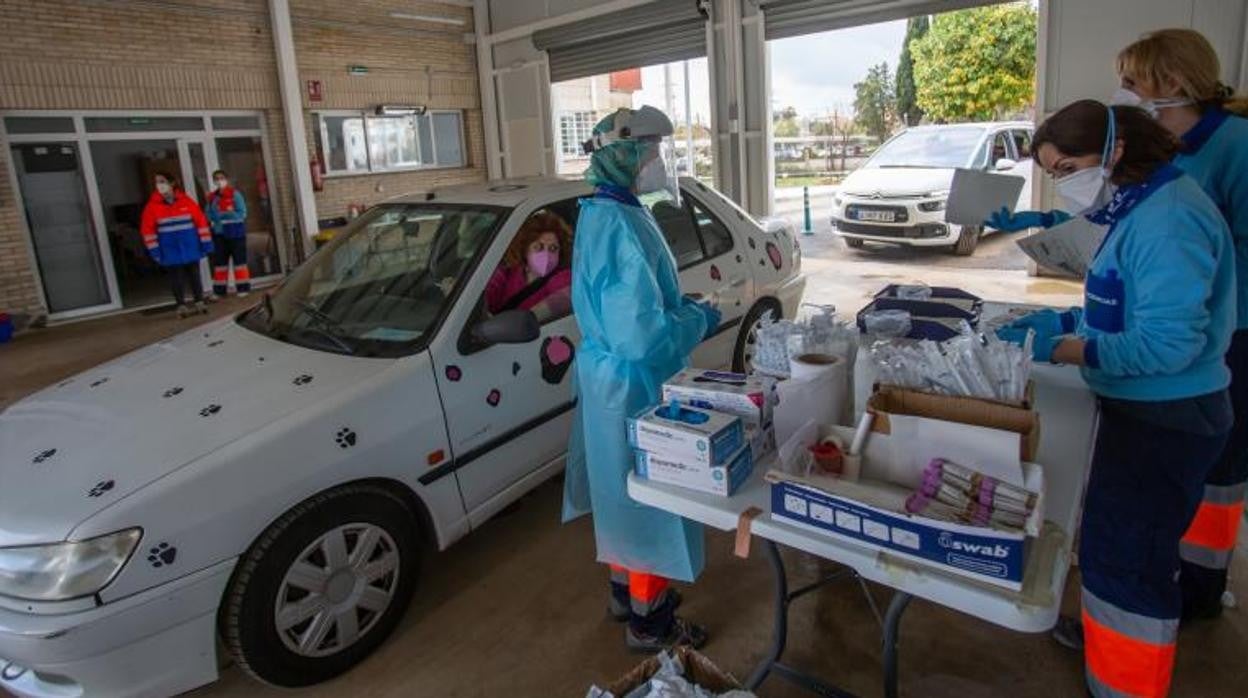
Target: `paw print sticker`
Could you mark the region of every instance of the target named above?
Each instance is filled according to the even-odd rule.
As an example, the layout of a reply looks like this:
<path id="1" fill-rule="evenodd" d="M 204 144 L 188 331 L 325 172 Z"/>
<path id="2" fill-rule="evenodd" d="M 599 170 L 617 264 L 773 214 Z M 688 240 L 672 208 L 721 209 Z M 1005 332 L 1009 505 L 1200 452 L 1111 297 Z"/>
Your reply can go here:
<path id="1" fill-rule="evenodd" d="M 150 549 L 147 559 L 153 568 L 157 568 L 172 565 L 176 559 L 177 555 L 177 548 L 170 546 L 167 542 L 162 542 Z"/>
<path id="2" fill-rule="evenodd" d="M 172 398 L 182 393 L 185 389 L 180 386 L 176 386 L 165 391 L 161 396 L 166 399 Z"/>
<path id="3" fill-rule="evenodd" d="M 356 432 L 347 427 L 343 427 L 335 434 L 335 441 L 340 448 L 345 449 L 353 447 L 357 442 L 358 438 Z"/>
<path id="4" fill-rule="evenodd" d="M 521 366 L 519 362 L 513 362 L 512 368 L 512 372 L 513 376 L 518 375 L 521 370 Z"/>
<path id="5" fill-rule="evenodd" d="M 210 348 L 214 348 L 223 344 L 223 340 L 218 339 L 208 343 L 207 346 Z"/>
<path id="6" fill-rule="evenodd" d="M 777 245 L 771 242 L 767 242 L 765 246 L 765 250 L 773 266 L 776 270 L 780 270 L 783 265 L 783 261 L 781 252 Z"/>
<path id="7" fill-rule="evenodd" d="M 462 378 L 462 371 L 458 366 L 448 365 L 445 370 L 445 374 L 447 379 L 452 382 L 459 382 Z"/>
<path id="8" fill-rule="evenodd" d="M 222 408 L 219 404 L 211 404 L 199 411 L 199 416 L 203 418 L 207 418 L 220 412 Z"/>
<path id="9" fill-rule="evenodd" d="M 45 462 L 53 457 L 57 452 L 57 448 L 51 448 L 40 452 L 33 457 L 32 463 L 37 465 Z"/>
<path id="10" fill-rule="evenodd" d="M 492 407 L 497 407 L 501 401 L 501 393 L 498 389 L 494 389 L 489 392 L 486 401 Z"/>
<path id="11" fill-rule="evenodd" d="M 88 386 L 91 388 L 95 388 L 100 386 L 108 382 L 109 378 L 106 376 L 100 378 L 93 382 Z"/>
<path id="12" fill-rule="evenodd" d="M 748 238 L 748 244 L 751 250 L 752 249 L 756 249 L 757 245 L 755 239 L 751 237 L 752 238 Z"/>
<path id="13" fill-rule="evenodd" d="M 308 384 L 312 382 L 314 378 L 312 375 L 306 374 L 301 374 L 293 379 L 292 383 L 297 386 L 303 386 Z"/>
<path id="14" fill-rule="evenodd" d="M 711 265 L 710 270 L 709 270 L 711 279 L 715 281 L 721 281 L 722 277 L 721 273 L 717 265 Z"/>
<path id="15" fill-rule="evenodd" d="M 89 491 L 87 496 L 91 498 L 97 498 L 114 489 L 116 483 L 112 480 L 106 480 L 98 483 Z"/>
<path id="16" fill-rule="evenodd" d="M 561 383 L 572 364 L 575 354 L 574 344 L 565 336 L 553 336 L 545 339 L 540 350 L 540 358 L 542 369 L 542 378 L 548 383 L 554 385 Z"/>

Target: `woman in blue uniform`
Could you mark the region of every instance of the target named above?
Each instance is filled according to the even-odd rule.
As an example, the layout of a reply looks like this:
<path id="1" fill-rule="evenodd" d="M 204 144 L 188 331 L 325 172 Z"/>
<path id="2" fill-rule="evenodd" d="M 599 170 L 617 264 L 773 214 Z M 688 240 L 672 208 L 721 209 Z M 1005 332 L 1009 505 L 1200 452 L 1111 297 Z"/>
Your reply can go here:
<path id="1" fill-rule="evenodd" d="M 1022 319 L 1003 332 L 1035 331 L 1035 359 L 1080 365 L 1085 379 L 1100 400 L 1101 416 L 1082 520 L 1080 558 L 1085 665 L 1089 691 L 1097 697 L 1159 697 L 1168 695 L 1181 605 L 1179 542 L 1200 507 L 1205 479 L 1223 451 L 1232 422 L 1225 357 L 1236 324 L 1234 250 L 1224 217 L 1197 183 L 1170 164 L 1176 145 L 1171 135 L 1142 109 L 1084 100 L 1062 109 L 1038 128 L 1033 144 L 1038 163 L 1053 177 L 1067 210 L 1109 228 L 1085 280 L 1085 307 L 1061 313 L 1045 310 Z"/>
<path id="2" fill-rule="evenodd" d="M 1232 98 L 1230 89 L 1218 81 L 1221 74 L 1218 56 L 1206 38 L 1190 29 L 1166 29 L 1149 34 L 1119 52 L 1117 67 L 1121 85 L 1114 102 L 1139 105 L 1154 114 L 1158 122 L 1181 141 L 1175 164 L 1199 183 L 1224 215 L 1233 236 L 1236 260 L 1238 316 L 1227 362 L 1232 374 L 1230 393 L 1236 421 L 1228 444 L 1205 484 L 1204 498 L 1193 523 L 1180 545 L 1185 618 L 1215 617 L 1221 613 L 1229 565 L 1242 518 L 1248 471 L 1248 118 L 1248 102 Z"/>

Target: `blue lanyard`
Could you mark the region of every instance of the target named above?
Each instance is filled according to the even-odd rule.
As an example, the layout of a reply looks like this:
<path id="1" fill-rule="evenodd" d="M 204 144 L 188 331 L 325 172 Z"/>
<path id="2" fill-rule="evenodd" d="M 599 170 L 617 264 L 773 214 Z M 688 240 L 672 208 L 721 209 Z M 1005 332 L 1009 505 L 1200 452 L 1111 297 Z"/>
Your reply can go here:
<path id="1" fill-rule="evenodd" d="M 636 207 L 641 207 L 642 205 L 635 195 L 627 188 L 609 184 L 600 184 L 596 186 L 594 193 L 594 198 L 604 198 L 614 200 L 624 204 Z"/>
<path id="2" fill-rule="evenodd" d="M 1216 131 L 1230 116 L 1229 112 L 1219 107 L 1212 107 L 1205 110 L 1198 123 L 1181 136 L 1182 147 L 1181 151 L 1185 154 L 1196 154 Z"/>
<path id="3" fill-rule="evenodd" d="M 1109 226 L 1109 230 L 1094 256 L 1098 256 L 1114 232 L 1119 222 L 1127 217 L 1131 211 L 1163 186 L 1184 174 L 1180 169 L 1168 163 L 1157 168 L 1145 182 L 1120 187 L 1108 204 L 1094 212 L 1085 216 L 1090 221 L 1099 225 Z"/>

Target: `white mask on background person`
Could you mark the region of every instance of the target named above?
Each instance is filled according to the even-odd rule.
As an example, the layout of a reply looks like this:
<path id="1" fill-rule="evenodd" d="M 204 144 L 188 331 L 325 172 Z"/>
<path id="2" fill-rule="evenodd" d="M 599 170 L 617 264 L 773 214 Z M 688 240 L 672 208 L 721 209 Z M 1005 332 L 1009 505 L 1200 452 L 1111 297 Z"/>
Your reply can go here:
<path id="1" fill-rule="evenodd" d="M 1074 172 L 1055 181 L 1055 186 L 1058 194 L 1066 203 L 1065 210 L 1075 216 L 1099 207 L 1109 200 L 1108 174 L 1102 166 L 1094 166 Z"/>
<path id="2" fill-rule="evenodd" d="M 1176 108 L 1193 104 L 1193 100 L 1182 98 L 1165 98 L 1149 100 L 1145 100 L 1133 91 L 1120 86 L 1111 97 L 1109 103 L 1118 106 L 1130 106 L 1142 109 L 1155 119 L 1161 109 Z"/>
<path id="3" fill-rule="evenodd" d="M 155 186 L 158 192 L 163 195 L 166 196 L 170 195 L 172 191 L 172 186 L 167 182 L 161 181 L 163 182 L 157 182 Z"/>
<path id="4" fill-rule="evenodd" d="M 636 190 L 639 195 L 653 192 L 666 188 L 668 180 L 667 169 L 662 156 L 656 156 L 645 163 L 639 172 L 636 182 Z"/>
<path id="5" fill-rule="evenodd" d="M 228 186 L 228 181 L 224 179 L 216 179 L 215 182 L 217 189 L 221 190 Z"/>

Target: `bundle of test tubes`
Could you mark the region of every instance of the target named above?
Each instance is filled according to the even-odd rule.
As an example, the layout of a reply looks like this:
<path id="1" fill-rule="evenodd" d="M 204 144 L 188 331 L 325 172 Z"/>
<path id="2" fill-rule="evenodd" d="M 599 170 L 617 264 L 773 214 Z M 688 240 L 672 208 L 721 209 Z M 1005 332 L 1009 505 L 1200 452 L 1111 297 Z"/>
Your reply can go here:
<path id="1" fill-rule="evenodd" d="M 1016 530 L 1022 530 L 1036 503 L 1036 494 L 940 458 L 931 461 L 925 470 L 923 482 L 918 490 L 906 500 L 906 511 L 930 518 L 978 526 Z"/>
<path id="2" fill-rule="evenodd" d="M 961 335 L 940 343 L 929 340 L 915 342 L 879 341 L 872 345 L 870 351 L 878 383 L 937 394 L 974 397 L 1012 403 L 1022 403 L 1033 364 L 1031 343 L 1034 336 L 1029 335 L 1023 347 L 1001 340 L 994 333 L 978 334 L 964 320 L 960 324 Z"/>

